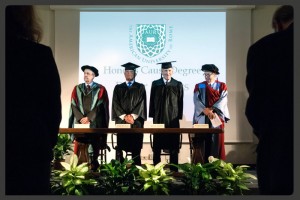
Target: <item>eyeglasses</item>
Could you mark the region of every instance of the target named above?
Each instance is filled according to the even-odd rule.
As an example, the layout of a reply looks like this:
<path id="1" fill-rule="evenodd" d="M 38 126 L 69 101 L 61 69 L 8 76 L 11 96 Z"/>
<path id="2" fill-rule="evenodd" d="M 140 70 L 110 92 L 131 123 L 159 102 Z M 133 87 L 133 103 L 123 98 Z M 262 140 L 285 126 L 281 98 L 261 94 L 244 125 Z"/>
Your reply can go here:
<path id="1" fill-rule="evenodd" d="M 210 76 L 214 73 L 208 72 L 204 73 L 203 72 L 203 76 Z"/>

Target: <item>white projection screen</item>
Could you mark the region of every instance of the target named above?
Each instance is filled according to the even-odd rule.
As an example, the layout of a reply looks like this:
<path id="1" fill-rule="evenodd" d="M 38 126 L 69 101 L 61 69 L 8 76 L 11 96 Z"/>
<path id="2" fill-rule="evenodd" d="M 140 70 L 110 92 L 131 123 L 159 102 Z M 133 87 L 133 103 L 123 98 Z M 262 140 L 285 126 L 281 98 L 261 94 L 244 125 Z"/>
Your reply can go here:
<path id="1" fill-rule="evenodd" d="M 150 90 L 152 81 L 161 78 L 160 72 L 161 66 L 156 64 L 162 62 L 174 61 L 173 66 L 174 72 L 173 77 L 183 83 L 184 89 L 184 115 L 180 125 L 183 127 L 191 127 L 194 107 L 193 102 L 193 93 L 195 84 L 204 80 L 203 73 L 200 68 L 204 64 L 215 64 L 220 70 L 219 80 L 225 82 L 226 72 L 226 12 L 80 12 L 79 68 L 79 82 L 83 82 L 83 73 L 80 68 L 82 65 L 91 65 L 96 67 L 99 71 L 100 76 L 93 79 L 97 82 L 105 86 L 108 92 L 110 101 L 112 99 L 112 95 L 115 85 L 125 81 L 122 64 L 129 62 L 134 63 L 142 67 L 137 69 L 137 74 L 136 81 L 142 83 L 146 86 L 147 98 L 147 105 L 149 109 Z M 152 118 L 148 118 L 146 123 L 152 123 Z"/>
<path id="2" fill-rule="evenodd" d="M 100 75 L 94 80 L 106 87 L 110 98 L 110 111 L 113 90 L 115 85 L 125 81 L 122 64 L 132 62 L 141 66 L 137 71 L 136 81 L 145 84 L 148 100 L 147 105 L 149 110 L 150 89 L 152 81 L 160 78 L 160 66 L 156 63 L 173 61 L 174 73 L 173 77 L 184 84 L 184 117 L 181 123 L 181 127 L 191 127 L 194 108 L 193 101 L 193 91 L 195 84 L 204 80 L 201 69 L 202 64 L 213 63 L 220 69 L 219 81 L 226 82 L 228 89 L 228 105 L 231 119 L 225 126 L 225 140 L 226 144 L 235 143 L 249 143 L 253 142 L 252 130 L 245 116 L 245 105 L 248 95 L 245 85 L 246 71 L 246 62 L 247 50 L 251 43 L 251 9 L 255 6 L 240 6 L 234 5 L 212 6 L 84 6 L 56 5 L 51 7 L 55 12 L 55 21 L 54 25 L 55 35 L 55 56 L 61 76 L 62 84 L 62 90 L 63 118 L 60 127 L 67 127 L 70 104 L 70 96 L 75 84 L 83 83 L 83 72 L 79 69 L 83 65 L 92 65 L 98 68 Z M 152 124 L 152 118 L 148 118 L 145 125 Z M 114 122 L 110 121 L 110 127 L 114 127 Z M 184 134 L 184 141 L 187 140 L 187 134 Z M 150 137 L 145 136 L 145 143 Z"/>

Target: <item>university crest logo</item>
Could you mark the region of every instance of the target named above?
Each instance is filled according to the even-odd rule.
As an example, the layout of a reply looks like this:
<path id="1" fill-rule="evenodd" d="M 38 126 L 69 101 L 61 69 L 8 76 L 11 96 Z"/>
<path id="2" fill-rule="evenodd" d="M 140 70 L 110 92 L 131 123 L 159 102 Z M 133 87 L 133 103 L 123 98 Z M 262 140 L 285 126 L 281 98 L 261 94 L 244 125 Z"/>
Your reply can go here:
<path id="1" fill-rule="evenodd" d="M 164 50 L 166 42 L 166 25 L 164 24 L 137 24 L 136 31 L 136 46 L 139 52 L 145 56 L 149 58 L 151 58 L 158 55 Z"/>

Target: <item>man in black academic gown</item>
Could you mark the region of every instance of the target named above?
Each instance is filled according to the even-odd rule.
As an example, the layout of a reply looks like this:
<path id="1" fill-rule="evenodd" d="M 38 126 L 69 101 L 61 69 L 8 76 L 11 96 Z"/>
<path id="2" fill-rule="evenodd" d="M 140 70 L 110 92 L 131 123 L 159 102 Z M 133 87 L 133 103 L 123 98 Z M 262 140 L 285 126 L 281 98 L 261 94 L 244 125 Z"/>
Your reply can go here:
<path id="1" fill-rule="evenodd" d="M 126 81 L 121 84 L 116 85 L 114 89 L 113 95 L 112 106 L 112 120 L 117 124 L 131 124 L 131 128 L 144 128 L 144 122 L 147 118 L 146 95 L 145 86 L 142 84 L 135 81 L 136 72 L 135 69 L 141 67 L 130 62 L 122 65 L 125 69 L 124 73 Z M 121 161 L 125 160 L 122 156 L 122 150 L 127 152 L 131 152 L 133 160 L 135 165 L 141 165 L 141 159 L 140 155 L 143 144 L 143 134 L 135 133 L 130 134 L 117 134 L 117 154 L 121 155 Z"/>
<path id="2" fill-rule="evenodd" d="M 149 117 L 153 117 L 153 123 L 158 124 L 164 124 L 166 128 L 180 128 L 179 120 L 182 119 L 183 109 L 183 87 L 182 83 L 172 78 L 173 73 L 172 62 L 159 63 L 157 64 L 161 64 L 161 71 L 162 77 L 159 79 L 152 82 L 150 98 L 150 102 Z M 178 157 L 180 142 L 180 133 L 175 133 L 173 134 L 154 134 L 153 139 L 153 162 L 155 165 L 161 161 L 161 150 L 165 149 L 169 150 L 170 154 L 170 163 L 178 164 Z M 177 168 L 172 166 L 169 168 L 173 171 L 177 171 Z"/>

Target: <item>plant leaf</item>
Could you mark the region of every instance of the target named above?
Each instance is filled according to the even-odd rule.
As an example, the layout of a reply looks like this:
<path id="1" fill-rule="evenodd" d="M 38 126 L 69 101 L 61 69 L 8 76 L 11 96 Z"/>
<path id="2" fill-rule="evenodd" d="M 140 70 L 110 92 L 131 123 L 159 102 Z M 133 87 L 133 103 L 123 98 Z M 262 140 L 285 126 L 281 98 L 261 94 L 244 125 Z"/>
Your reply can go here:
<path id="1" fill-rule="evenodd" d="M 163 162 L 161 162 L 159 163 L 157 165 L 156 164 L 154 168 L 156 169 L 154 170 L 160 170 L 167 164 Z"/>
<path id="2" fill-rule="evenodd" d="M 122 192 L 126 193 L 128 191 L 129 187 L 127 186 L 125 187 L 121 187 L 122 191 Z"/>
<path id="3" fill-rule="evenodd" d="M 244 176 L 248 178 L 253 178 L 251 179 L 257 180 L 257 177 L 253 175 L 248 173 L 244 173 Z"/>
<path id="4" fill-rule="evenodd" d="M 137 168 L 140 170 L 146 171 L 145 170 L 143 167 L 136 165 L 136 169 Z"/>
<path id="5" fill-rule="evenodd" d="M 150 187 L 153 185 L 150 183 L 145 183 L 143 189 L 144 187 L 144 191 L 145 191 Z"/>
<path id="6" fill-rule="evenodd" d="M 59 177 L 62 177 L 70 173 L 68 172 L 70 171 L 62 171 L 59 175 Z"/>
<path id="7" fill-rule="evenodd" d="M 145 165 L 148 171 L 155 169 L 154 168 L 154 166 L 150 164 L 148 164 L 146 163 Z"/>
<path id="8" fill-rule="evenodd" d="M 77 176 L 76 177 L 76 178 L 81 179 L 85 179 L 85 176 L 81 175 Z"/>
<path id="9" fill-rule="evenodd" d="M 70 164 L 69 164 L 65 162 L 60 162 L 60 163 L 65 169 L 66 170 L 72 170 L 70 168 Z"/>
<path id="10" fill-rule="evenodd" d="M 164 193 L 168 195 L 169 193 L 168 194 L 169 191 L 167 187 L 162 187 L 161 189 Z"/>
<path id="11" fill-rule="evenodd" d="M 152 175 L 152 179 L 154 180 L 158 180 L 161 176 L 156 175 Z"/>
<path id="12" fill-rule="evenodd" d="M 81 185 L 82 183 L 81 179 L 75 179 L 74 182 L 75 185 Z"/>
<path id="13" fill-rule="evenodd" d="M 80 174 L 86 174 L 84 173 L 88 172 L 88 170 L 89 170 L 87 166 L 84 166 L 84 167 L 78 170 L 78 172 L 82 173 Z"/>
<path id="14" fill-rule="evenodd" d="M 71 185 L 72 181 L 73 180 L 65 180 L 67 181 L 63 182 L 63 187 L 67 187 L 67 186 Z"/>
<path id="15" fill-rule="evenodd" d="M 83 195 L 83 192 L 81 190 L 75 189 L 75 194 L 79 196 Z"/>
<path id="16" fill-rule="evenodd" d="M 76 154 L 73 154 L 70 159 L 70 163 L 71 169 L 77 168 L 76 167 L 78 163 L 78 158 Z"/>
<path id="17" fill-rule="evenodd" d="M 72 184 L 71 186 L 66 188 L 67 193 L 70 194 L 75 188 L 74 184 L 73 186 Z"/>

